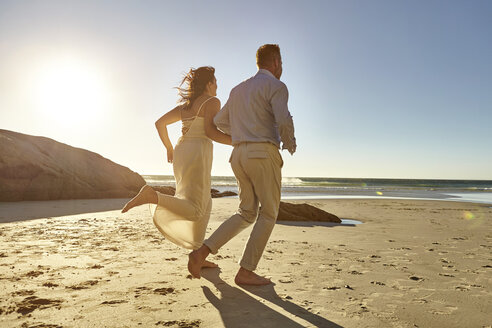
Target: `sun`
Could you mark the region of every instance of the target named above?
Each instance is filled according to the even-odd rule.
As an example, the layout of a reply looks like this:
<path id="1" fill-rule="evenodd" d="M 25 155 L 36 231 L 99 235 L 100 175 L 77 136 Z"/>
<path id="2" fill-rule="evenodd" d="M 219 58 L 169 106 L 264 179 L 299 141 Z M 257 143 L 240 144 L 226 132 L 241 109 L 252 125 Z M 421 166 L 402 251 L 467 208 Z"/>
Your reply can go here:
<path id="1" fill-rule="evenodd" d="M 97 120 L 104 114 L 108 106 L 108 91 L 102 74 L 85 62 L 80 60 L 72 59 L 62 59 L 51 62 L 38 71 L 35 92 L 35 105 L 42 116 L 50 120 L 69 125 L 75 125 Z"/>

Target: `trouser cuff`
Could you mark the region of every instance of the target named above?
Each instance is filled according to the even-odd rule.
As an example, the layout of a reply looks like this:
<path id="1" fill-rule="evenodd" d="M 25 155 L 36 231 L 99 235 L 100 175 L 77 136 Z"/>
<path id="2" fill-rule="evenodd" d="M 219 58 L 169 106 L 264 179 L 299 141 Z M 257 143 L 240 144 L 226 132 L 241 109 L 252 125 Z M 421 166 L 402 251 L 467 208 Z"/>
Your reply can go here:
<path id="1" fill-rule="evenodd" d="M 250 263 L 245 262 L 247 261 L 241 260 L 239 263 L 241 267 L 249 271 L 255 271 L 257 266 L 255 265 L 253 265 Z"/>
<path id="2" fill-rule="evenodd" d="M 218 248 L 211 242 L 208 239 L 206 240 L 202 243 L 210 249 L 210 253 L 214 255 L 218 253 Z"/>

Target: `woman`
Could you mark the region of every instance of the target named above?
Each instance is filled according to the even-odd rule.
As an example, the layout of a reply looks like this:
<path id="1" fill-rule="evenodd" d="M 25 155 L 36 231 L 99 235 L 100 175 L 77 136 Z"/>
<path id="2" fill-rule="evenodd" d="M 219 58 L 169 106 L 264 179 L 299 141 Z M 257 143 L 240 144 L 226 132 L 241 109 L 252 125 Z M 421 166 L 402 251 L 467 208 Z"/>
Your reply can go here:
<path id="1" fill-rule="evenodd" d="M 123 213 L 136 206 L 149 203 L 158 204 L 153 217 L 154 223 L 160 232 L 168 239 L 179 246 L 189 249 L 197 249 L 202 245 L 211 210 L 211 169 L 213 153 L 213 146 L 211 140 L 225 144 L 231 145 L 231 137 L 218 130 L 212 120 L 220 109 L 220 102 L 216 97 L 217 84 L 214 74 L 215 70 L 211 67 L 201 67 L 197 69 L 191 69 L 186 75 L 178 88 L 180 98 L 180 104 L 157 120 L 155 124 L 161 139 L 167 151 L 167 161 L 172 163 L 176 182 L 176 188 L 175 197 L 156 192 L 150 186 L 145 185 L 136 196 L 123 207 Z M 169 139 L 167 125 L 182 120 L 182 134 L 174 149 Z M 208 262 L 204 266 L 216 266 L 212 263 Z"/>

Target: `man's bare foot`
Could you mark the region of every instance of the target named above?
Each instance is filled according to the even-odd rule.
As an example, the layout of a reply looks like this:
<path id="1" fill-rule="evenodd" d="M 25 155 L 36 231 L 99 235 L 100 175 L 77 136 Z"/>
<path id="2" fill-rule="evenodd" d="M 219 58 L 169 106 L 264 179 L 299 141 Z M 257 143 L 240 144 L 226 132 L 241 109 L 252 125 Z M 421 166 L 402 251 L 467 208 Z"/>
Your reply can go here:
<path id="1" fill-rule="evenodd" d="M 191 275 L 195 278 L 201 278 L 200 273 L 200 269 L 207 263 L 205 262 L 211 263 L 213 262 L 210 262 L 206 261 L 206 257 L 210 254 L 210 250 L 207 246 L 203 245 L 198 249 L 193 251 L 189 254 L 188 269 Z"/>
<path id="2" fill-rule="evenodd" d="M 133 208 L 134 207 L 141 205 L 150 203 L 155 204 L 157 204 L 158 199 L 157 194 L 150 186 L 146 185 L 141 188 L 141 189 L 138 194 L 125 205 L 121 212 L 124 213 Z"/>
<path id="3" fill-rule="evenodd" d="M 267 285 L 271 283 L 271 280 L 267 278 L 262 277 L 251 271 L 245 269 L 241 267 L 238 272 L 235 278 L 235 283 L 239 285 L 254 285 L 258 286 Z"/>
<path id="4" fill-rule="evenodd" d="M 205 260 L 204 263 L 203 263 L 201 268 L 216 268 L 219 266 L 215 263 L 211 262 L 207 260 Z"/>

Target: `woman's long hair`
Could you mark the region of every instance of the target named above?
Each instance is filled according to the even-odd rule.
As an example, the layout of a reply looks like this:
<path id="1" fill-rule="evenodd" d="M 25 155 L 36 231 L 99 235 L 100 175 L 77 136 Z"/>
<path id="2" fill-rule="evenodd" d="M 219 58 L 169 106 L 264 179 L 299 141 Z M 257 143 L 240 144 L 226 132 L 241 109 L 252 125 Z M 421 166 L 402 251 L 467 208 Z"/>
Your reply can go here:
<path id="1" fill-rule="evenodd" d="M 208 66 L 204 66 L 196 69 L 192 68 L 185 75 L 181 82 L 179 87 L 177 87 L 180 98 L 177 103 L 184 105 L 186 109 L 189 108 L 198 97 L 204 93 L 207 83 L 214 81 L 215 77 L 214 75 L 215 71 L 214 67 Z"/>

